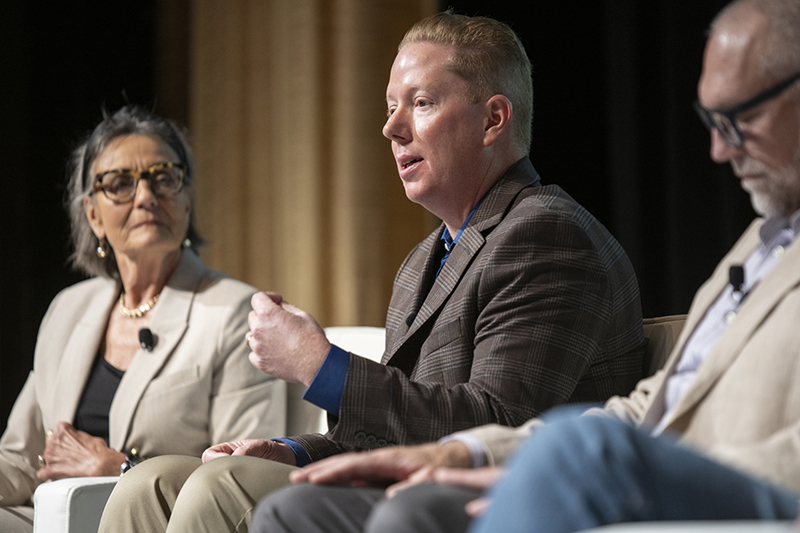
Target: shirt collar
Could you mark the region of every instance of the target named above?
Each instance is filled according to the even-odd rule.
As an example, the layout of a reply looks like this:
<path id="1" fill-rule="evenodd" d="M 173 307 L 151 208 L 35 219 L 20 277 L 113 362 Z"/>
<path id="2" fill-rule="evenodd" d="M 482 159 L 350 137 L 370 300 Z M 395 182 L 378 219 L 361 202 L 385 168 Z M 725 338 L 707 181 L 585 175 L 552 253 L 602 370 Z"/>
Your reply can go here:
<path id="1" fill-rule="evenodd" d="M 451 251 L 453 247 L 458 241 L 461 235 L 480 206 L 488 194 L 489 190 L 478 202 L 468 215 L 455 237 L 452 237 L 447 227 L 445 226 L 440 238 L 447 252 Z"/>
<path id="2" fill-rule="evenodd" d="M 762 244 L 768 246 L 770 241 L 782 230 L 789 230 L 792 234 L 792 242 L 800 231 L 800 211 L 797 211 L 788 218 L 777 216 L 769 218 L 760 228 L 759 233 Z"/>

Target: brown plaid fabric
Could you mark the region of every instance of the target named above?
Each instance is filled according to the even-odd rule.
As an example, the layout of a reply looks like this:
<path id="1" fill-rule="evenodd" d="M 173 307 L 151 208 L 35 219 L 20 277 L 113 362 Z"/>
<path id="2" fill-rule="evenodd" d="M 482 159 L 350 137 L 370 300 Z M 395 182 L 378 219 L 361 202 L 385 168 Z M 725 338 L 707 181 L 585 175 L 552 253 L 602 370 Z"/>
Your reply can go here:
<path id="1" fill-rule="evenodd" d="M 327 434 L 293 437 L 315 460 L 339 452 L 390 445 L 430 442 L 456 431 L 489 423 L 517 426 L 553 406 L 569 402 L 603 401 L 613 395 L 627 394 L 642 376 L 644 347 L 638 286 L 632 266 L 622 247 L 595 218 L 557 186 L 542 186 L 528 158 L 521 159 L 495 184 L 461 236 L 437 279 L 432 283 L 439 261 L 436 253 L 442 226 L 411 251 L 397 274 L 387 317 L 387 344 L 381 365 L 352 354 L 338 418 L 328 417 L 332 428 Z"/>

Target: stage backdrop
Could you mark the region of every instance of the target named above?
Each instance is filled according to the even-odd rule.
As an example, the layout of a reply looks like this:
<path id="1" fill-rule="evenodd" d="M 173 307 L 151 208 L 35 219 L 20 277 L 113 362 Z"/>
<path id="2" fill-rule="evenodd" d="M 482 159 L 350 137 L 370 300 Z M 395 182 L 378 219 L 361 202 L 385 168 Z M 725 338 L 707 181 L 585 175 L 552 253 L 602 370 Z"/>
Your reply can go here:
<path id="1" fill-rule="evenodd" d="M 281 292 L 285 299 L 311 313 L 324 325 L 383 325 L 395 271 L 409 250 L 435 227 L 436 221 L 405 198 L 387 139 L 380 134 L 386 117 L 385 86 L 399 40 L 410 24 L 435 10 L 434 2 L 352 0 L 336 2 L 304 0 L 245 0 L 236 2 L 197 2 L 191 12 L 190 42 L 189 119 L 198 163 L 197 208 L 199 228 L 211 243 L 202 256 L 209 265 L 263 289 Z"/>
<path id="2" fill-rule="evenodd" d="M 82 279 L 66 265 L 68 224 L 61 205 L 65 161 L 72 145 L 99 121 L 101 104 L 113 111 L 127 101 L 148 105 L 190 127 L 198 160 L 197 209 L 200 228 L 210 242 L 202 257 L 213 267 L 265 289 L 282 292 L 289 301 L 314 314 L 323 325 L 382 324 L 394 273 L 405 255 L 438 222 L 405 199 L 387 141 L 379 133 L 385 119 L 385 87 L 398 41 L 414 21 L 445 6 L 430 0 L 141 0 L 136 2 L 7 0 L 0 3 L 0 159 L 3 163 L 4 202 L 0 218 L 0 428 L 30 369 L 38 326 L 50 301 L 60 289 Z M 639 279 L 645 316 L 685 312 L 695 291 L 754 215 L 727 165 L 715 165 L 708 159 L 708 135 L 691 108 L 700 69 L 705 28 L 724 0 L 617 0 L 568 2 L 501 0 L 455 0 L 446 3 L 469 15 L 488 15 L 510 23 L 520 36 L 534 64 L 535 112 L 531 158 L 546 183 L 558 183 L 592 212 L 618 237 L 632 259 Z"/>

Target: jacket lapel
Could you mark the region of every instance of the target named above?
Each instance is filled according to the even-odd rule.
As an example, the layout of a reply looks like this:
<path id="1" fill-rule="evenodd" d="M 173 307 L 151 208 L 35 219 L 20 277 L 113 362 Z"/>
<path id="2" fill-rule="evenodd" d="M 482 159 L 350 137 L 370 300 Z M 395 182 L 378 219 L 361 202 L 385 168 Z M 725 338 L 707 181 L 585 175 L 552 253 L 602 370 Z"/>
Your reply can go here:
<path id="1" fill-rule="evenodd" d="M 60 361 L 58 372 L 60 379 L 56 380 L 52 397 L 52 422 L 65 421 L 73 422 L 80 399 L 107 327 L 109 313 L 115 304 L 120 286 L 110 279 L 106 284 L 92 297 L 83 314 L 70 335 L 64 348 L 64 354 Z"/>
<path id="2" fill-rule="evenodd" d="M 711 305 L 715 302 L 719 295 L 724 289 L 728 282 L 727 268 L 720 264 L 710 279 L 698 290 L 687 318 L 686 323 L 673 350 L 663 368 L 664 376 L 643 418 L 643 424 L 649 427 L 654 427 L 658 424 L 665 413 L 665 400 L 666 386 L 670 377 L 674 374 L 675 368 L 680 360 L 687 342 Z M 732 260 L 724 264 L 731 265 Z"/>
<path id="3" fill-rule="evenodd" d="M 457 244 L 453 249 L 445 264 L 424 301 L 414 321 L 408 331 L 407 335 L 412 335 L 441 308 L 452 293 L 473 259 L 485 242 L 480 230 L 472 225 L 464 230 Z M 434 274 L 437 266 L 434 264 Z"/>
<path id="4" fill-rule="evenodd" d="M 700 287 L 693 301 L 684 327 L 674 349 L 664 367 L 664 376 L 653 398 L 643 419 L 643 424 L 652 427 L 659 423 L 665 412 L 665 401 L 664 397 L 668 380 L 672 376 L 689 339 L 711 306 L 717 299 L 729 282 L 729 269 L 731 265 L 744 263 L 760 243 L 759 230 L 764 220 L 757 218 L 748 228 L 729 253 L 722 259 L 709 280 Z M 681 401 L 679 408 L 672 414 L 672 421 L 676 420 L 676 415 L 685 412 L 684 406 L 688 398 L 694 396 L 693 389 L 701 384 L 698 378 L 715 354 L 719 352 L 726 335 L 722 337 L 704 363 L 686 395 Z"/>
<path id="5" fill-rule="evenodd" d="M 407 263 L 398 274 L 395 285 L 408 289 L 398 294 L 400 295 L 392 300 L 387 321 L 391 319 L 392 314 L 401 315 L 396 319 L 396 327 L 387 327 L 387 348 L 382 358 L 382 363 L 386 363 L 390 358 L 403 343 L 407 336 L 410 327 L 414 322 L 423 303 L 425 292 L 425 287 L 430 287 L 436 272 L 434 264 L 436 258 L 435 249 L 444 226 L 440 226 L 437 230 L 432 233 L 420 244 Z"/>
<path id="6" fill-rule="evenodd" d="M 670 425 L 679 421 L 681 417 L 693 408 L 709 391 L 720 377 L 732 364 L 764 321 L 782 301 L 786 294 L 797 287 L 800 282 L 800 246 L 795 245 L 788 248 L 785 256 L 778 262 L 770 273 L 753 289 L 753 293 L 742 306 L 733 324 L 726 331 L 699 370 L 684 398 L 680 401 Z"/>
<path id="7" fill-rule="evenodd" d="M 737 357 L 750 338 L 787 293 L 800 284 L 800 268 L 796 267 L 800 259 L 800 246 L 791 246 L 786 255 L 760 283 L 739 311 L 733 326 L 728 328 L 700 367 L 694 380 L 675 410 L 666 428 L 680 432 L 687 421 L 684 416 L 698 404 Z M 684 330 L 677 346 L 670 359 L 665 377 L 645 419 L 650 424 L 657 423 L 664 410 L 664 391 L 668 377 L 672 374 L 690 334 L 728 283 L 728 270 L 731 265 L 743 263 L 760 243 L 758 231 L 762 221 L 758 220 L 752 224 L 735 248 L 720 264 L 711 280 L 698 293 L 698 301 L 691 311 L 694 317 Z"/>
<path id="8" fill-rule="evenodd" d="M 408 327 L 402 335 L 399 334 L 382 358 L 385 365 L 413 335 L 437 314 L 452 294 L 474 259 L 485 243 L 485 237 L 501 222 L 519 194 L 524 188 L 539 184 L 539 178 L 528 158 L 523 158 L 509 169 L 507 173 L 491 188 L 483 202 L 471 219 L 424 300 L 422 300 L 427 275 L 435 275 L 438 265 L 434 265 L 438 240 L 443 230 L 443 225 L 425 240 L 421 247 L 421 251 L 428 251 L 424 261 L 417 262 L 423 268 L 419 273 L 417 287 L 409 306 L 413 311 L 406 314 L 407 320 L 400 328 Z M 414 268 L 414 264 L 408 263 L 406 270 Z M 400 309 L 403 302 L 398 302 L 397 308 Z"/>
<path id="9" fill-rule="evenodd" d="M 149 328 L 153 333 L 156 341 L 152 353 L 140 348 L 120 383 L 111 406 L 109 417 L 109 443 L 112 448 L 122 451 L 130 429 L 135 412 L 141 398 L 150 382 L 162 369 L 182 337 L 187 327 L 194 295 L 206 269 L 194 253 L 185 250 L 182 254 L 181 260 L 170 280 L 162 291 L 158 303 L 154 308 Z"/>

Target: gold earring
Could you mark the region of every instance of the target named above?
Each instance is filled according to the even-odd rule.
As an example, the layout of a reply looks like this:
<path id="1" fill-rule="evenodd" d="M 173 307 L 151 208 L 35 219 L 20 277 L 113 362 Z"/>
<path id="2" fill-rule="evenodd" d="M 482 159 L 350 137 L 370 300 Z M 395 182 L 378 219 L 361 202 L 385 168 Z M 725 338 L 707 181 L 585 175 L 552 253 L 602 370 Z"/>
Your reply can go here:
<path id="1" fill-rule="evenodd" d="M 96 253 L 99 258 L 104 259 L 107 255 L 106 251 L 103 246 L 105 242 L 105 238 L 104 238 L 99 241 L 98 246 L 96 250 Z"/>

